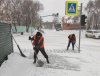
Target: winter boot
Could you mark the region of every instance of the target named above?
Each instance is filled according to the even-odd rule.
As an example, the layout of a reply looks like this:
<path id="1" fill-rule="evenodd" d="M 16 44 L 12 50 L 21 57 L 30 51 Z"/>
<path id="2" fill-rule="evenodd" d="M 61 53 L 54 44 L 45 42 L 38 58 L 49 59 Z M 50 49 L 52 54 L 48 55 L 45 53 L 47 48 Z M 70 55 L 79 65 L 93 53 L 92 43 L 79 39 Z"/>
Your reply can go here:
<path id="1" fill-rule="evenodd" d="M 46 59 L 48 64 L 50 63 L 48 59 L 49 58 Z"/>
<path id="2" fill-rule="evenodd" d="M 35 58 L 33 63 L 35 64 L 36 63 L 36 59 Z"/>

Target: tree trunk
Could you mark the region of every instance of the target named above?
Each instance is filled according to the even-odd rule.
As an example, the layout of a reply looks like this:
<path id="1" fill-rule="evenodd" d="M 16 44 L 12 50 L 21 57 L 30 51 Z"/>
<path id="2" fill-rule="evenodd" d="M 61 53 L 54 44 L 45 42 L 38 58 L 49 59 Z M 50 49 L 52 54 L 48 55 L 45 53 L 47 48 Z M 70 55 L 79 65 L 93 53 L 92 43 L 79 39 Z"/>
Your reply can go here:
<path id="1" fill-rule="evenodd" d="M 15 33 L 17 33 L 17 31 L 16 24 L 14 22 Z"/>

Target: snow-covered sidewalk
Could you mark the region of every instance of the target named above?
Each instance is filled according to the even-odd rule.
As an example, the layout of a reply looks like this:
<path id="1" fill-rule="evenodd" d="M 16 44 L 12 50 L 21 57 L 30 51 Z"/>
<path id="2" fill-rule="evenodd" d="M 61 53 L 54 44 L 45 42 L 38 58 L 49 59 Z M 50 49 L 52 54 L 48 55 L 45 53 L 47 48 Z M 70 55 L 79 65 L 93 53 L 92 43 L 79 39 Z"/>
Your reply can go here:
<path id="1" fill-rule="evenodd" d="M 59 56 L 52 55 L 52 60 L 50 59 L 51 62 L 49 66 L 47 64 L 47 67 L 44 63 L 44 67 L 36 67 L 35 63 L 34 65 L 33 63 L 33 59 L 24 58 L 22 57 L 17 53 L 12 53 L 9 57 L 9 59 L 3 63 L 2 67 L 0 69 L 0 76 L 56 76 L 54 75 L 61 76 L 67 76 L 65 75 L 72 76 L 79 75 L 83 76 L 85 75 L 81 72 L 80 67 L 80 65 L 78 61 L 77 62 L 77 58 L 71 58 L 71 61 L 70 58 L 66 57 L 64 57 L 68 59 L 64 59 L 63 57 Z"/>

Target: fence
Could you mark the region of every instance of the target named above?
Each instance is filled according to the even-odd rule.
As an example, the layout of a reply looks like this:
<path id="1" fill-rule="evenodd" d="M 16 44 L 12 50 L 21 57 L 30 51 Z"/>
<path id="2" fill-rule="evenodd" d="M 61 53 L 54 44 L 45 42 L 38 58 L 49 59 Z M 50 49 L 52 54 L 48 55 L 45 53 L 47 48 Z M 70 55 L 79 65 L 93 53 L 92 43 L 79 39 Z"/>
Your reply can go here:
<path id="1" fill-rule="evenodd" d="M 8 58 L 7 57 L 12 51 L 13 53 L 13 44 L 11 34 L 11 26 L 9 24 L 5 23 L 0 23 L 0 66 L 4 60 Z"/>
<path id="2" fill-rule="evenodd" d="M 26 26 L 17 26 L 16 25 L 17 33 L 26 32 Z M 29 27 L 29 31 L 27 32 L 33 32 L 34 30 L 34 28 L 33 27 Z M 12 32 L 16 32 L 15 28 L 16 27 L 12 26 Z"/>

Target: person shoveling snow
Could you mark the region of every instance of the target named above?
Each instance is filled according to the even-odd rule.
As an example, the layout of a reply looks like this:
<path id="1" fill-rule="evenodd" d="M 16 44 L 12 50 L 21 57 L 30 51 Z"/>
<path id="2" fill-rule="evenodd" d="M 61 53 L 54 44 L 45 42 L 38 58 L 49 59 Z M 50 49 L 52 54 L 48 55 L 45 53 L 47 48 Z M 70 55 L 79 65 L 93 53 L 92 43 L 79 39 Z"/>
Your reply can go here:
<path id="1" fill-rule="evenodd" d="M 32 38 L 30 37 L 29 36 L 29 40 L 32 40 L 33 48 L 35 50 L 34 53 L 34 62 L 32 63 L 36 63 L 37 55 L 40 50 L 41 52 L 46 59 L 47 63 L 49 63 L 48 56 L 45 51 L 44 46 L 44 39 L 41 33 L 39 32 L 37 32 L 36 35 L 35 34 Z"/>

